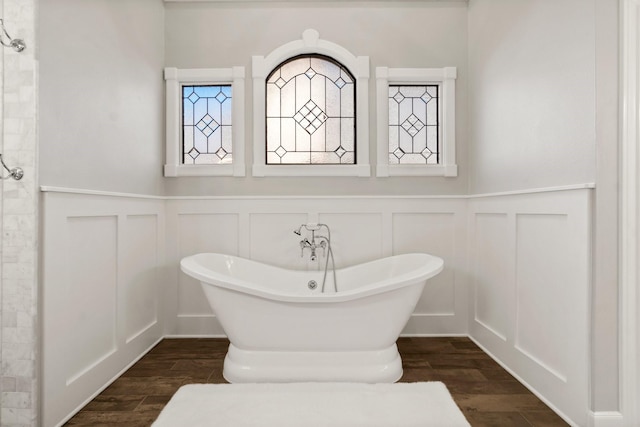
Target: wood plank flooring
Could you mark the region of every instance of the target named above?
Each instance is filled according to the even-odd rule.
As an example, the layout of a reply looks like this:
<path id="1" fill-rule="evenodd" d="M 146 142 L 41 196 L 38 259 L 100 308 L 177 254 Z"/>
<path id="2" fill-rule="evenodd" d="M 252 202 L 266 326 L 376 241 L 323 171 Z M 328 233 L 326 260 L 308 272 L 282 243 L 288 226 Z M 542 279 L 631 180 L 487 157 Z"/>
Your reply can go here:
<path id="1" fill-rule="evenodd" d="M 447 337 L 443 338 L 399 338 L 398 345 L 403 361 L 404 374 L 401 381 L 405 382 L 426 381 L 441 381 L 446 384 L 454 399 L 472 426 L 502 427 L 551 427 L 568 425 L 542 402 L 466 337 Z M 227 339 L 165 339 L 154 348 L 64 425 L 71 426 L 116 426 L 139 427 L 150 426 L 171 397 L 181 385 L 193 383 L 225 383 L 222 374 L 223 361 L 228 345 Z"/>

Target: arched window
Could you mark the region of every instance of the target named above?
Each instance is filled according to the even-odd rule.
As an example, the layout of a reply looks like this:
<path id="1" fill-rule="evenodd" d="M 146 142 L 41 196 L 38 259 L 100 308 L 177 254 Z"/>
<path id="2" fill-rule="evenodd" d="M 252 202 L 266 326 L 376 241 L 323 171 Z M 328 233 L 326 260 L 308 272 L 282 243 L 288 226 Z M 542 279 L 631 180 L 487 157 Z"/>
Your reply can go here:
<path id="1" fill-rule="evenodd" d="M 354 77 L 342 64 L 327 56 L 316 54 L 305 54 L 286 60 L 275 68 L 266 79 L 266 164 L 356 164 L 356 122 L 356 82 Z"/>
<path id="2" fill-rule="evenodd" d="M 355 56 L 343 47 L 320 38 L 317 31 L 310 29 L 303 31 L 301 39 L 289 42 L 275 49 L 266 56 L 252 56 L 253 94 L 254 151 L 252 172 L 254 176 L 370 176 L 368 107 L 369 58 L 365 56 Z"/>

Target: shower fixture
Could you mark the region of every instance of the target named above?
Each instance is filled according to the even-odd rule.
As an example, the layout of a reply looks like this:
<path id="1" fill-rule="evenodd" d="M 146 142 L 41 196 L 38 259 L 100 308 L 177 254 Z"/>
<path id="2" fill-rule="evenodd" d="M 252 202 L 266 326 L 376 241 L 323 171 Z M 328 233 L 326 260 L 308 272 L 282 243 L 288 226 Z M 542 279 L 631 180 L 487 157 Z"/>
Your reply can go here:
<path id="1" fill-rule="evenodd" d="M 331 257 L 333 277 L 334 291 L 338 292 L 335 267 L 335 263 L 331 246 L 331 234 L 329 226 L 325 224 L 311 223 L 303 224 L 292 232 L 300 237 L 303 228 L 311 232 L 311 241 L 307 238 L 302 239 L 299 243 L 301 250 L 301 257 L 304 256 L 304 250 L 308 248 L 311 252 L 310 260 L 314 262 L 317 260 L 316 249 L 323 249 L 323 255 L 325 258 L 325 263 L 322 283 L 321 292 L 324 293 L 327 275 L 329 258 Z M 316 235 L 316 231 L 318 231 L 322 228 L 325 228 L 327 232 L 327 236 L 320 236 Z M 315 289 L 317 282 L 313 287 L 310 281 L 308 285 L 310 289 Z M 315 243 L 317 238 L 320 243 Z"/>
<path id="2" fill-rule="evenodd" d="M 21 39 L 13 39 L 8 33 L 4 24 L 4 20 L 0 17 L 0 42 L 3 46 L 10 47 L 17 52 L 22 52 L 26 47 L 26 43 Z M 0 172 L 0 179 L 5 179 L 12 178 L 15 180 L 19 180 L 23 178 L 24 172 L 21 167 L 10 168 L 6 165 L 0 152 L 0 162 L 2 166 L 9 174 L 5 176 Z"/>
<path id="3" fill-rule="evenodd" d="M 9 175 L 5 176 L 0 175 L 0 179 L 3 179 L 12 178 L 15 180 L 20 180 L 24 176 L 24 172 L 22 168 L 18 167 L 10 169 L 5 163 L 2 157 L 2 154 L 0 154 L 0 162 L 6 171 L 9 172 Z"/>
<path id="4" fill-rule="evenodd" d="M 13 48 L 17 52 L 22 52 L 26 47 L 26 43 L 21 39 L 12 39 L 6 30 L 3 19 L 0 18 L 0 27 L 4 36 L 0 33 L 0 43 L 4 46 Z M 8 42 L 5 40 L 5 36 L 7 40 L 8 38 Z"/>

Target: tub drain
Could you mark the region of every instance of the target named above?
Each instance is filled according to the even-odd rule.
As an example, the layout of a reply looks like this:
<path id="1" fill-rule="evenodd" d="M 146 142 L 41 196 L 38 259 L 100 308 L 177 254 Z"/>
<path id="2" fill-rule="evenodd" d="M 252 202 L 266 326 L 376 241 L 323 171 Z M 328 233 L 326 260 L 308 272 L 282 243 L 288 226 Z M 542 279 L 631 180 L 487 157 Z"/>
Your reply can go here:
<path id="1" fill-rule="evenodd" d="M 313 290 L 317 288 L 317 282 L 314 280 L 310 280 L 308 283 L 308 288 L 311 290 Z"/>

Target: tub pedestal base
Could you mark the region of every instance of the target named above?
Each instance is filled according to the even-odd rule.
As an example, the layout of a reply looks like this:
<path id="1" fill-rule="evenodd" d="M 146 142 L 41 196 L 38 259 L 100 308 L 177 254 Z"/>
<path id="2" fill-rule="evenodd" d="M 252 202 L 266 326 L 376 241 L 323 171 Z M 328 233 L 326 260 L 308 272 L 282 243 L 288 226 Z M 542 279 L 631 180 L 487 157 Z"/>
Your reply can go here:
<path id="1" fill-rule="evenodd" d="M 290 351 L 251 351 L 239 349 L 230 343 L 229 349 L 224 361 L 223 377 L 232 383 L 278 382 L 341 382 L 390 383 L 398 381 L 402 375 L 402 363 L 396 344 L 382 350 L 366 351 L 328 351 L 324 352 Z"/>

